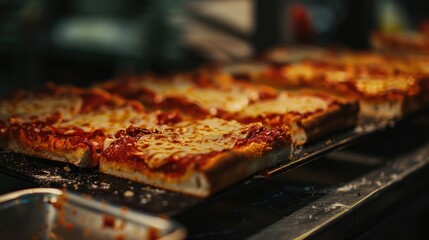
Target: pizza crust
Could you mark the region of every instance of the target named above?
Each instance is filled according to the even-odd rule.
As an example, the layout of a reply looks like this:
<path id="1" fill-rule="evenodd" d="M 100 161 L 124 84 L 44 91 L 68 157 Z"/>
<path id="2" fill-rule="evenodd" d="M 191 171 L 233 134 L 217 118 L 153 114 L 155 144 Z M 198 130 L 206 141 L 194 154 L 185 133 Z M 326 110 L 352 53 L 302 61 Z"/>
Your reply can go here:
<path id="1" fill-rule="evenodd" d="M 379 119 L 398 119 L 408 115 L 421 109 L 425 107 L 429 102 L 426 95 L 425 96 L 424 91 L 417 92 L 419 93 L 404 96 L 401 98 L 389 100 L 381 100 L 359 99 L 360 111 L 361 116 Z"/>
<path id="2" fill-rule="evenodd" d="M 14 152 L 21 153 L 27 155 L 51 160 L 56 161 L 68 163 L 81 167 L 86 168 L 91 167 L 95 167 L 98 165 L 98 161 L 96 161 L 92 158 L 91 153 L 89 147 L 79 147 L 75 149 L 55 149 L 51 148 L 43 149 L 37 147 L 41 146 L 36 143 L 25 143 L 21 142 L 17 139 L 11 138 L 6 147 L 6 149 Z"/>
<path id="3" fill-rule="evenodd" d="M 53 130 L 46 130 L 49 129 L 46 125 L 42 124 L 37 125 L 33 123 L 27 123 L 23 124 L 15 123 L 10 125 L 7 133 L 8 141 L 5 146 L 5 149 L 15 152 L 25 154 L 31 156 L 48 159 L 50 160 L 69 163 L 83 168 L 96 167 L 98 164 L 98 156 L 93 146 L 91 147 L 88 139 L 83 136 L 81 140 L 73 141 L 66 135 L 62 135 L 58 136 L 58 133 Z M 94 137 L 94 144 L 96 140 Z"/>
<path id="4" fill-rule="evenodd" d="M 137 169 L 128 164 L 122 164 L 114 159 L 107 159 L 101 156 L 100 163 L 100 172 L 110 175 L 135 181 L 174 191 L 199 197 L 206 197 L 220 190 L 261 170 L 278 162 L 289 158 L 292 150 L 291 146 L 278 146 L 278 141 L 268 146 L 265 144 L 252 143 L 244 148 L 229 151 L 219 154 L 208 160 L 208 164 L 200 169 L 190 168 L 181 177 L 169 177 L 160 172 L 148 172 L 148 170 Z M 266 151 L 274 146 L 276 149 L 272 151 Z"/>
<path id="5" fill-rule="evenodd" d="M 331 106 L 325 111 L 312 114 L 297 123 L 304 129 L 307 141 L 308 142 L 313 141 L 316 139 L 329 133 L 331 133 L 349 128 L 355 127 L 358 122 L 359 104 L 356 102 L 343 105 L 337 105 Z"/>

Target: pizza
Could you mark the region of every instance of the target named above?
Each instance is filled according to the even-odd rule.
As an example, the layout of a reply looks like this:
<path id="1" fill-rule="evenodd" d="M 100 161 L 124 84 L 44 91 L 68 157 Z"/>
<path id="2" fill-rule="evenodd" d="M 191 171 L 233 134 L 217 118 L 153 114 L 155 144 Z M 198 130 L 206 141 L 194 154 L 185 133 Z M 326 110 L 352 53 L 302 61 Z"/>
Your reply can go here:
<path id="1" fill-rule="evenodd" d="M 131 127 L 117 132 L 114 138 L 106 144 L 100 160 L 100 171 L 104 173 L 192 195 L 204 197 L 273 164 L 278 161 L 288 157 L 291 151 L 291 138 L 287 128 L 278 127 L 269 129 L 265 128 L 261 123 L 244 124 L 234 121 L 229 121 L 217 118 L 211 118 L 193 121 L 184 121 L 173 126 L 161 129 L 152 129 Z"/>
<path id="2" fill-rule="evenodd" d="M 276 98 L 258 102 L 248 106 L 244 110 L 233 116 L 231 118 L 244 123 L 261 122 L 270 127 L 283 126 L 288 126 L 294 142 L 298 145 L 302 145 L 309 142 L 331 133 L 356 126 L 358 119 L 359 106 L 356 101 L 352 101 L 323 93 L 307 90 L 302 90 L 298 91 L 280 92 Z"/>
<path id="3" fill-rule="evenodd" d="M 335 56 L 327 57 L 323 60 L 305 60 L 280 66 L 273 66 L 265 68 L 255 77 L 250 81 L 266 84 L 288 90 L 307 88 L 317 89 L 328 92 L 332 95 L 358 101 L 360 106 L 360 115 L 366 117 L 389 119 L 398 118 L 416 110 L 427 104 L 428 98 L 425 94 L 429 89 L 428 79 L 425 68 L 425 58 L 420 57 L 419 64 L 415 63 L 407 65 L 405 61 L 393 56 L 369 53 L 338 52 Z"/>
<path id="4" fill-rule="evenodd" d="M 74 87 L 60 87 L 49 83 L 43 90 L 37 92 L 21 91 L 15 93 L 8 98 L 0 99 L 0 111 L 1 141 L 4 145 L 8 136 L 8 126 L 10 121 L 29 122 L 38 120 L 41 121 L 50 121 L 50 119 L 68 119 L 76 113 L 90 111 L 97 108 L 101 105 L 109 105 L 120 104 L 119 98 L 109 98 L 110 94 L 103 91 L 92 89 L 94 90 L 83 91 Z"/>
<path id="5" fill-rule="evenodd" d="M 293 140 L 296 144 L 300 145 L 337 130 L 341 130 L 356 125 L 358 108 L 356 101 L 342 99 L 324 94 L 309 91 L 303 92 L 286 93 L 264 85 L 253 84 L 236 80 L 234 76 L 226 75 L 220 71 L 213 71 L 209 73 L 212 79 L 207 80 L 206 75 L 201 73 L 193 78 L 178 76 L 170 81 L 165 81 L 148 77 L 129 79 L 125 82 L 118 82 L 108 83 L 110 91 L 121 88 L 120 92 L 114 91 L 125 97 L 141 101 L 149 106 L 157 106 L 163 110 L 174 110 L 191 115 L 194 119 L 198 118 L 202 119 L 210 117 L 214 117 L 247 123 L 258 122 L 264 123 L 266 127 L 285 126 L 290 128 Z M 148 93 L 142 98 L 150 98 L 149 100 L 135 97 L 135 92 Z M 343 119 L 343 121 L 337 121 L 333 118 Z M 206 79 L 205 82 L 199 79 Z"/>
<path id="6" fill-rule="evenodd" d="M 98 160 L 106 137 L 112 137 L 117 130 L 123 129 L 131 125 L 147 127 L 152 127 L 180 121 L 180 118 L 173 113 L 163 113 L 159 112 L 145 113 L 142 105 L 136 102 L 127 101 L 103 91 L 95 89 L 83 89 L 57 87 L 51 91 L 54 95 L 41 94 L 24 96 L 1 102 L 3 113 L 2 113 L 4 126 L 4 148 L 31 156 L 70 163 L 80 167 L 94 167 L 98 165 Z"/>

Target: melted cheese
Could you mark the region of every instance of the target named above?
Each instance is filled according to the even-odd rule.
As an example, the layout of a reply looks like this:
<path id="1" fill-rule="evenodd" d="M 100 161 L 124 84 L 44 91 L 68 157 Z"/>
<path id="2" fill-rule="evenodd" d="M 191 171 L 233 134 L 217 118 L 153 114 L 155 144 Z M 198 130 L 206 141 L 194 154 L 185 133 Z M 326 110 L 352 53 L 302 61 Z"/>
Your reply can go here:
<path id="1" fill-rule="evenodd" d="M 337 71 L 331 70 L 326 72 L 325 71 L 325 76 L 327 81 L 330 82 L 346 82 L 350 78 L 350 74 L 348 72 L 344 71 Z"/>
<path id="2" fill-rule="evenodd" d="M 82 114 L 78 114 L 71 119 L 57 124 L 56 123 L 55 127 L 62 128 L 71 128 L 76 127 L 80 128 L 84 131 L 88 132 L 96 130 L 103 130 L 107 137 L 112 137 L 116 131 L 129 127 L 131 125 L 138 127 L 152 128 L 156 126 L 156 114 L 154 113 L 149 114 L 137 112 L 129 107 L 126 107 L 117 109 L 96 111 L 94 112 Z"/>
<path id="3" fill-rule="evenodd" d="M 229 112 L 235 112 L 239 111 L 244 108 L 249 104 L 250 100 L 254 100 L 258 99 L 258 92 L 250 89 L 246 89 L 230 88 L 232 89 L 221 91 L 223 90 L 211 89 L 192 89 L 186 92 L 185 95 L 188 99 L 207 109 L 209 109 L 212 114 L 217 114 L 212 110 L 217 108 Z"/>
<path id="4" fill-rule="evenodd" d="M 417 61 L 417 64 L 416 62 L 418 70 L 423 74 L 427 74 L 425 75 L 429 74 L 429 62 L 421 61 Z"/>
<path id="5" fill-rule="evenodd" d="M 358 91 L 362 92 L 368 95 L 375 95 L 384 94 L 390 91 L 394 90 L 403 91 L 407 91 L 411 86 L 415 84 L 415 80 L 411 77 L 407 78 L 405 77 L 399 78 L 395 78 L 391 77 L 391 78 L 380 79 L 368 78 L 361 79 L 357 79 L 355 84 Z"/>
<path id="6" fill-rule="evenodd" d="M 248 87 L 241 88 L 232 86 L 227 89 L 207 88 L 202 88 L 195 85 L 190 82 L 183 79 L 176 79 L 170 82 L 160 81 L 141 81 L 140 83 L 142 86 L 155 92 L 158 98 L 162 99 L 166 97 L 179 97 L 184 98 L 194 103 L 207 110 L 214 115 L 217 113 L 216 109 L 221 109 L 228 112 L 235 112 L 239 111 L 248 105 L 250 101 L 255 100 L 259 98 L 259 92 L 255 89 Z"/>
<path id="7" fill-rule="evenodd" d="M 261 101 L 251 105 L 239 114 L 243 117 L 255 117 L 260 116 L 266 114 L 284 114 L 292 112 L 296 112 L 302 114 L 304 114 L 318 111 L 319 110 L 326 110 L 328 107 L 328 103 L 324 100 L 320 98 L 309 96 L 290 96 L 284 93 L 277 98 L 272 100 Z"/>
<path id="8" fill-rule="evenodd" d="M 156 168 L 165 164 L 167 159 L 172 158 L 181 158 L 190 155 L 217 152 L 233 148 L 237 140 L 246 137 L 245 127 L 241 124 L 235 121 L 227 121 L 215 118 L 191 122 L 184 122 L 179 124 L 174 128 L 166 128 L 159 134 L 151 134 L 142 136 L 137 142 L 137 150 L 134 155 L 144 156 L 146 164 L 151 168 Z"/>
<path id="9" fill-rule="evenodd" d="M 28 98 L 20 100 L 16 100 L 0 102 L 0 119 L 4 119 L 13 116 L 21 117 L 24 121 L 28 117 L 37 116 L 42 119 L 45 115 L 59 113 L 66 119 L 69 118 L 75 113 L 79 111 L 82 105 L 82 101 L 80 98 L 64 97 L 45 97 L 43 98 Z"/>
<path id="10" fill-rule="evenodd" d="M 282 72 L 282 73 L 285 78 L 289 80 L 298 80 L 296 79 L 310 80 L 314 78 L 317 74 L 317 72 L 315 68 L 309 65 L 303 64 L 296 64 L 285 67 Z"/>

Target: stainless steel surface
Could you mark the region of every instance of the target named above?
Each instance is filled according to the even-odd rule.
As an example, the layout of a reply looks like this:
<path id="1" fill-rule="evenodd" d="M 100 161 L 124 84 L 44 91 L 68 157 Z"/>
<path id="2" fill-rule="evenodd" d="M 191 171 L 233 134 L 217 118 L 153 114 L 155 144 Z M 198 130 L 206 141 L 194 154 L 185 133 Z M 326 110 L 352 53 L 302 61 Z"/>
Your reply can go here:
<path id="1" fill-rule="evenodd" d="M 339 150 L 364 139 L 372 134 L 382 131 L 389 127 L 395 127 L 395 121 L 379 121 L 368 119 L 361 119 L 359 125 L 353 129 L 338 132 L 316 142 L 297 147 L 294 150 L 292 154 L 292 158 L 290 162 L 285 162 L 270 169 L 269 173 L 270 175 L 284 172 L 286 170 L 295 167 L 324 156 L 329 153 L 335 150 Z"/>
<path id="2" fill-rule="evenodd" d="M 185 228 L 170 220 L 150 215 L 140 212 L 132 211 L 128 208 L 109 205 L 108 203 L 96 201 L 87 196 L 82 196 L 72 193 L 50 188 L 37 188 L 14 192 L 0 196 L 0 238 L 3 239 L 153 239 L 154 237 L 165 239 L 183 239 L 186 234 Z"/>
<path id="3" fill-rule="evenodd" d="M 394 186 L 418 171 L 422 171 L 425 167 L 426 173 L 429 165 L 429 144 L 426 144 L 412 154 L 401 156 L 382 167 L 370 173 L 338 187 L 327 190 L 328 194 L 318 200 L 313 202 L 290 215 L 280 220 L 251 237 L 252 240 L 263 239 L 303 239 L 315 235 L 334 222 L 350 213 L 351 211 L 359 209 L 362 205 L 386 191 L 391 191 Z M 341 231 L 337 231 L 337 236 L 341 236 Z M 423 183 L 415 182 L 415 184 L 427 184 Z"/>

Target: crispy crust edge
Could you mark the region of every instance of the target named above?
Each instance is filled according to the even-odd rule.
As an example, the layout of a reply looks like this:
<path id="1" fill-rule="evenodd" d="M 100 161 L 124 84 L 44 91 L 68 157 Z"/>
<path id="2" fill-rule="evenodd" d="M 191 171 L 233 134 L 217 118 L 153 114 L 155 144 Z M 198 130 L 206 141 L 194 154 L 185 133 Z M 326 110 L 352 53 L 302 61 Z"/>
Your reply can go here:
<path id="1" fill-rule="evenodd" d="M 125 164 L 121 164 L 113 160 L 109 160 L 103 157 L 100 160 L 100 172 L 118 177 L 123 178 L 190 195 L 198 197 L 206 197 L 225 188 L 226 187 L 284 159 L 290 157 L 292 149 L 292 144 L 288 143 L 280 144 L 277 140 L 270 144 L 252 143 L 242 148 L 232 150 L 216 155 L 208 161 L 211 162 L 200 169 L 189 168 L 183 176 L 175 178 L 168 177 L 161 173 L 154 173 L 147 177 L 144 173 Z"/>
<path id="2" fill-rule="evenodd" d="M 365 99 L 359 99 L 360 109 L 360 116 L 365 117 L 389 120 L 398 119 L 404 117 L 428 106 L 429 102 L 429 98 L 427 94 L 428 89 L 424 88 L 427 86 L 419 88 L 421 89 L 415 94 L 409 94 L 405 95 L 402 99 L 381 101 L 373 101 Z M 429 83 L 428 79 L 422 79 L 418 81 L 420 85 Z M 383 108 L 388 110 L 385 111 L 379 110 Z"/>
<path id="3" fill-rule="evenodd" d="M 9 141 L 5 144 L 5 149 L 13 152 L 20 153 L 31 156 L 55 161 L 69 163 L 83 168 L 98 167 L 98 159 L 93 158 L 89 147 L 83 144 L 76 146 L 71 146 L 71 143 L 64 139 L 60 139 L 50 136 L 48 142 L 42 142 L 40 138 L 28 139 L 23 132 L 23 129 L 18 128 L 14 131 L 9 131 L 8 138 Z"/>
<path id="4" fill-rule="evenodd" d="M 309 115 L 309 116 L 299 121 L 298 120 L 298 125 L 303 128 L 307 137 L 306 143 L 316 140 L 321 137 L 331 133 L 354 127 L 357 125 L 359 118 L 359 106 L 358 102 L 351 102 L 344 104 L 338 104 L 328 107 L 327 111 L 324 111 Z"/>

